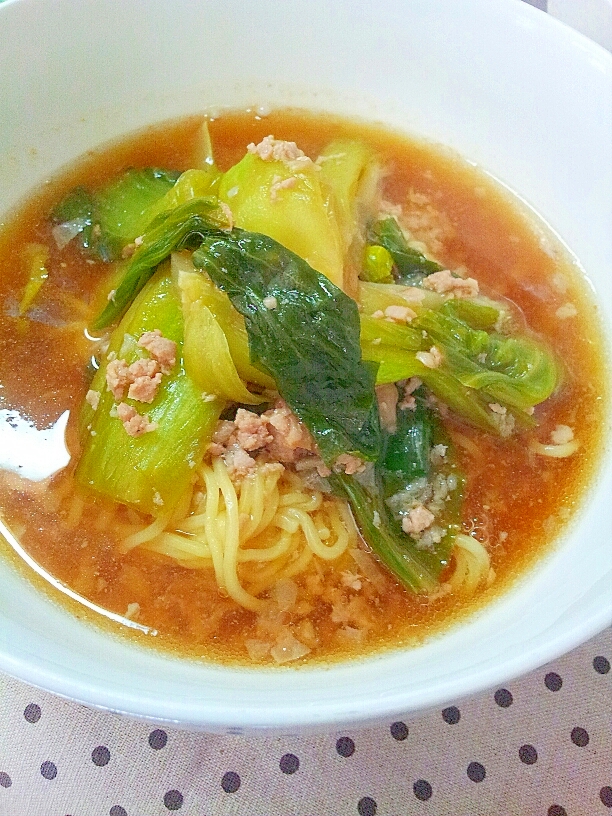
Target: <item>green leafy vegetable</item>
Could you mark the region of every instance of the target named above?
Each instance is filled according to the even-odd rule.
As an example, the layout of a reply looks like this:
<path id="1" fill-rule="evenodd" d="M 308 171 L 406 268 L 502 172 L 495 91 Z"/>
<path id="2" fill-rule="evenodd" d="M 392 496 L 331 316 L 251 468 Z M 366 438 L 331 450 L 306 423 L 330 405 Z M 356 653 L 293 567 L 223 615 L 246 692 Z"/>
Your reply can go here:
<path id="1" fill-rule="evenodd" d="M 379 245 L 366 245 L 364 252 L 364 256 L 361 276 L 364 280 L 372 282 L 380 282 L 389 283 L 393 282 L 393 278 L 392 273 L 394 262 L 392 257 L 388 250 Z"/>
<path id="2" fill-rule="evenodd" d="M 202 274 L 194 271 L 180 271 L 176 278 L 181 295 L 184 323 L 184 345 L 183 352 L 186 372 L 203 392 L 246 405 L 260 404 L 263 400 L 261 396 L 251 393 L 240 378 L 233 360 L 227 338 L 220 324 L 206 304 L 208 283 Z"/>
<path id="3" fill-rule="evenodd" d="M 501 404 L 524 412 L 548 398 L 559 384 L 560 370 L 554 355 L 541 343 L 525 335 L 508 337 L 474 328 L 458 316 L 465 307 L 457 306 L 461 301 L 450 300 L 438 311 L 427 311 L 418 318 L 418 325 L 424 329 L 436 344 L 443 349 L 447 365 L 454 375 L 463 385 L 479 390 Z"/>
<path id="4" fill-rule="evenodd" d="M 251 364 L 248 336 L 243 316 L 235 309 L 226 293 L 217 288 L 208 277 L 196 272 L 189 252 L 172 253 L 171 260 L 172 272 L 179 284 L 189 276 L 190 281 L 193 275 L 198 275 L 198 298 L 210 311 L 224 332 L 233 362 L 240 377 L 244 382 L 253 383 L 267 389 L 277 389 L 274 380 L 258 368 Z"/>
<path id="5" fill-rule="evenodd" d="M 419 285 L 424 277 L 443 268 L 435 262 L 428 259 L 418 251 L 409 246 L 396 220 L 392 216 L 375 222 L 369 229 L 367 239 L 370 244 L 376 244 L 385 248 L 392 256 L 396 269 L 394 276 L 397 283 L 408 285 Z"/>
<path id="6" fill-rule="evenodd" d="M 343 285 L 344 263 L 342 241 L 339 226 L 332 209 L 327 189 L 321 182 L 319 169 L 309 160 L 302 162 L 288 162 L 277 160 L 264 161 L 259 155 L 249 152 L 223 175 L 219 190 L 219 198 L 230 206 L 236 226 L 250 231 L 267 235 L 304 259 L 312 268 L 325 275 L 339 287 Z"/>
<path id="7" fill-rule="evenodd" d="M 328 478 L 335 493 L 344 498 L 350 503 L 357 525 L 367 543 L 397 578 L 409 589 L 416 593 L 431 593 L 438 584 L 438 575 L 428 562 L 427 554 L 418 551 L 407 535 L 396 532 L 388 510 L 383 500 L 381 491 L 370 492 L 353 477 L 340 474 L 333 474 Z"/>
<path id="8" fill-rule="evenodd" d="M 163 379 L 151 405 L 124 399 L 140 413 L 146 413 L 157 428 L 136 438 L 127 434 L 119 418 L 110 414 L 115 402 L 112 394 L 106 387 L 106 370 L 108 357 L 103 361 L 91 384 L 91 390 L 100 395 L 96 410 L 88 403 L 84 404 L 81 415 L 82 452 L 76 471 L 76 478 L 80 484 L 93 489 L 121 503 L 128 504 L 153 515 L 170 512 L 188 489 L 193 477 L 193 468 L 201 459 L 205 445 L 209 442 L 217 420 L 224 404 L 222 400 L 205 401 L 200 390 L 186 374 L 182 358 L 183 320 L 179 292 L 166 270 L 161 270 L 157 277 L 143 290 L 112 335 L 108 353 L 120 356 L 130 365 L 143 353 L 136 344 L 143 332 L 159 328 L 165 337 L 178 343 L 177 364 Z"/>
<path id="9" fill-rule="evenodd" d="M 123 249 L 142 233 L 150 220 L 148 212 L 152 205 L 163 197 L 173 186 L 180 175 L 157 169 L 129 169 L 115 181 L 99 190 L 95 197 L 95 218 L 99 233 L 95 246 L 95 250 L 102 260 L 108 261 L 120 258 Z"/>
<path id="10" fill-rule="evenodd" d="M 320 179 L 333 193 L 332 205 L 341 234 L 345 254 L 355 239 L 359 238 L 361 243 L 360 235 L 366 221 L 373 217 L 377 196 L 378 183 L 381 175 L 381 169 L 373 149 L 361 141 L 342 139 L 332 141 L 321 152 L 317 160 L 320 170 Z"/>
<path id="11" fill-rule="evenodd" d="M 397 408 L 396 413 L 396 431 L 384 434 L 381 455 L 377 463 L 377 469 L 381 476 L 385 499 L 401 490 L 416 479 L 429 477 L 431 468 L 430 457 L 433 435 L 433 413 L 426 408 L 422 393 L 415 395 L 415 410 Z"/>
<path id="12" fill-rule="evenodd" d="M 19 312 L 20 316 L 24 315 L 32 305 L 45 281 L 48 279 L 48 272 L 47 265 L 49 257 L 49 249 L 44 245 L 36 243 L 26 244 L 24 255 L 28 274 L 28 280 L 23 292 L 19 307 Z"/>
<path id="13" fill-rule="evenodd" d="M 155 213 L 150 211 L 153 204 L 163 198 L 179 178 L 179 174 L 152 168 L 142 169 L 129 169 L 115 180 L 93 193 L 80 186 L 71 191 L 51 213 L 51 219 L 56 225 L 53 232 L 60 249 L 73 238 L 77 240 L 82 248 L 88 250 L 89 254 L 104 261 L 119 259 L 123 249 L 141 234 Z"/>
<path id="14" fill-rule="evenodd" d="M 142 243 L 125 265 L 122 279 L 116 290 L 109 298 L 108 303 L 92 325 L 93 330 L 99 330 L 113 323 L 123 312 L 153 274 L 158 264 L 167 258 L 174 250 L 196 245 L 208 234 L 228 226 L 226 215 L 219 207 L 215 198 L 210 197 L 189 200 L 180 206 L 160 214 L 152 221 L 144 235 Z"/>
<path id="15" fill-rule="evenodd" d="M 417 593 L 430 592 L 438 585 L 440 574 L 449 563 L 455 536 L 460 528 L 463 480 L 456 470 L 449 440 L 444 437 L 440 424 L 432 410 L 426 406 L 423 388 L 415 392 L 416 410 L 396 408 L 397 427 L 394 432 L 383 432 L 381 451 L 374 473 L 366 479 L 334 473 L 329 479 L 332 489 L 350 503 L 358 526 L 365 540 L 386 565 L 407 588 Z M 424 545 L 403 531 L 401 522 L 412 506 L 422 501 L 437 511 L 435 521 L 440 534 Z M 433 446 L 445 443 L 444 465 L 433 467 L 431 457 Z"/>
<path id="16" fill-rule="evenodd" d="M 368 460 L 376 458 L 379 450 L 379 424 L 374 389 L 374 368 L 362 363 L 359 342 L 359 321 L 356 303 L 299 257 L 268 237 L 234 229 L 231 234 L 207 237 L 193 256 L 194 265 L 205 270 L 217 286 L 228 294 L 234 306 L 244 317 L 249 337 L 252 362 L 263 367 L 274 379 L 282 396 L 313 434 L 323 459 L 331 465 L 340 453 L 351 453 Z"/>
<path id="17" fill-rule="evenodd" d="M 83 249 L 89 249 L 92 245 L 92 230 L 94 222 L 95 204 L 93 196 L 83 187 L 77 187 L 68 194 L 52 211 L 49 219 L 56 225 L 52 232 L 60 248 L 66 245 L 70 240 L 75 239 Z"/>

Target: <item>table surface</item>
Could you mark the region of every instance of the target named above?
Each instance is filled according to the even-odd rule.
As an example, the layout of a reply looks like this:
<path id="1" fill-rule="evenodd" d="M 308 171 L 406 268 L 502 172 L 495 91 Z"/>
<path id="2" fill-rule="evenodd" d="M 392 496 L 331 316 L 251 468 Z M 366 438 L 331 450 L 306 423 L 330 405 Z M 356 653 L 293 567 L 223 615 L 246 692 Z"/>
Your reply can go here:
<path id="1" fill-rule="evenodd" d="M 345 729 L 315 736 L 246 738 L 179 731 L 80 706 L 0 675 L 0 816 L 162 816 L 176 810 L 183 816 L 234 814 L 256 816 L 400 816 L 418 814 L 433 816 L 592 816 L 612 814 L 612 627 L 571 653 L 521 679 L 421 717 L 408 716 L 365 729 Z M 612 0 L 524 0 L 575 27 L 612 51 Z"/>

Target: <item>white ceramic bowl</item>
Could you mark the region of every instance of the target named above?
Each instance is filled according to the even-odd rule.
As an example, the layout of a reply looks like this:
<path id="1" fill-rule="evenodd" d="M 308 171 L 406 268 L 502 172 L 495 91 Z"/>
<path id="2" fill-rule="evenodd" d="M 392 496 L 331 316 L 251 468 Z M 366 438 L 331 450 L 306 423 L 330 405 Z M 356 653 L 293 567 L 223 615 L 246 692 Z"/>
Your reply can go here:
<path id="1" fill-rule="evenodd" d="M 333 0 L 199 0 L 9 0 L 0 7 L 0 213 L 11 207 L 39 182 L 89 148 L 151 123 L 219 106 L 292 105 L 374 119 L 451 146 L 518 192 L 562 236 L 587 271 L 603 310 L 608 338 L 612 333 L 612 57 L 600 47 L 518 0 Z M 182 662 L 151 651 L 140 650 L 76 620 L 5 565 L 0 565 L 0 670 L 86 704 L 191 727 L 235 733 L 271 729 L 283 732 L 378 719 L 432 707 L 508 680 L 559 655 L 604 628 L 612 619 L 612 457 L 608 448 L 604 464 L 573 529 L 559 547 L 504 596 L 467 622 L 420 647 L 326 669 L 288 670 L 240 670 Z"/>

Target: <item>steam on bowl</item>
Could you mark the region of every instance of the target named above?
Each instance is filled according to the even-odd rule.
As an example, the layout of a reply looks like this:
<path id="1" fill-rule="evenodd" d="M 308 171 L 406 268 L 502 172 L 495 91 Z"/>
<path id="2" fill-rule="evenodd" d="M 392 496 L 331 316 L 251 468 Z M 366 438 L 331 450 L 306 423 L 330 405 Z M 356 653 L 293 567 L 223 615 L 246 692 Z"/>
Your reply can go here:
<path id="1" fill-rule="evenodd" d="M 0 54 L 0 213 L 7 213 L 61 169 L 93 148 L 158 123 L 203 114 L 217 120 L 225 111 L 297 108 L 380 124 L 453 150 L 510 189 L 560 237 L 587 275 L 602 326 L 601 360 L 609 367 L 612 330 L 612 57 L 602 49 L 518 0 L 479 0 L 401 3 L 390 0 L 360 4 L 297 0 L 291 4 L 219 2 L 138 3 L 127 0 L 8 0 L 0 8 L 4 47 Z M 118 638 L 84 620 L 77 604 L 57 603 L 35 578 L 37 562 L 23 553 L 25 568 L 9 555 L 0 563 L 0 669 L 18 678 L 84 704 L 189 727 L 224 732 L 291 731 L 367 721 L 431 707 L 489 687 L 537 667 L 595 634 L 612 621 L 612 550 L 610 546 L 612 478 L 609 394 L 599 452 L 582 504 L 559 542 L 503 593 L 462 621 L 414 647 L 389 649 L 363 658 L 298 668 L 250 667 L 189 660 Z"/>

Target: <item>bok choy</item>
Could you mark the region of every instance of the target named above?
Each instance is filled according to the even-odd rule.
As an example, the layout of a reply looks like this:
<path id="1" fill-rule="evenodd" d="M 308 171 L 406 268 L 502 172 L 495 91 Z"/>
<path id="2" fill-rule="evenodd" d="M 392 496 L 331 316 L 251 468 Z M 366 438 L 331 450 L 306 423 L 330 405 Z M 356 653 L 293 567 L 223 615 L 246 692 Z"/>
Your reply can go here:
<path id="1" fill-rule="evenodd" d="M 193 478 L 193 469 L 200 460 L 224 405 L 222 399 L 206 400 L 197 386 L 186 373 L 182 356 L 184 324 L 179 290 L 165 267 L 143 290 L 112 334 L 108 351 L 90 386 L 91 392 L 98 395 L 96 408 L 85 402 L 81 417 L 82 451 L 76 471 L 76 481 L 117 501 L 154 515 L 170 512 L 187 491 Z M 129 436 L 113 410 L 115 398 L 105 385 L 108 360 L 120 355 L 129 365 L 143 353 L 136 344 L 143 332 L 160 329 L 164 337 L 177 343 L 178 353 L 175 368 L 163 379 L 152 404 L 144 406 L 151 421 L 157 424 L 156 429 L 137 438 Z M 125 400 L 139 411 L 143 409 L 142 403 Z"/>

